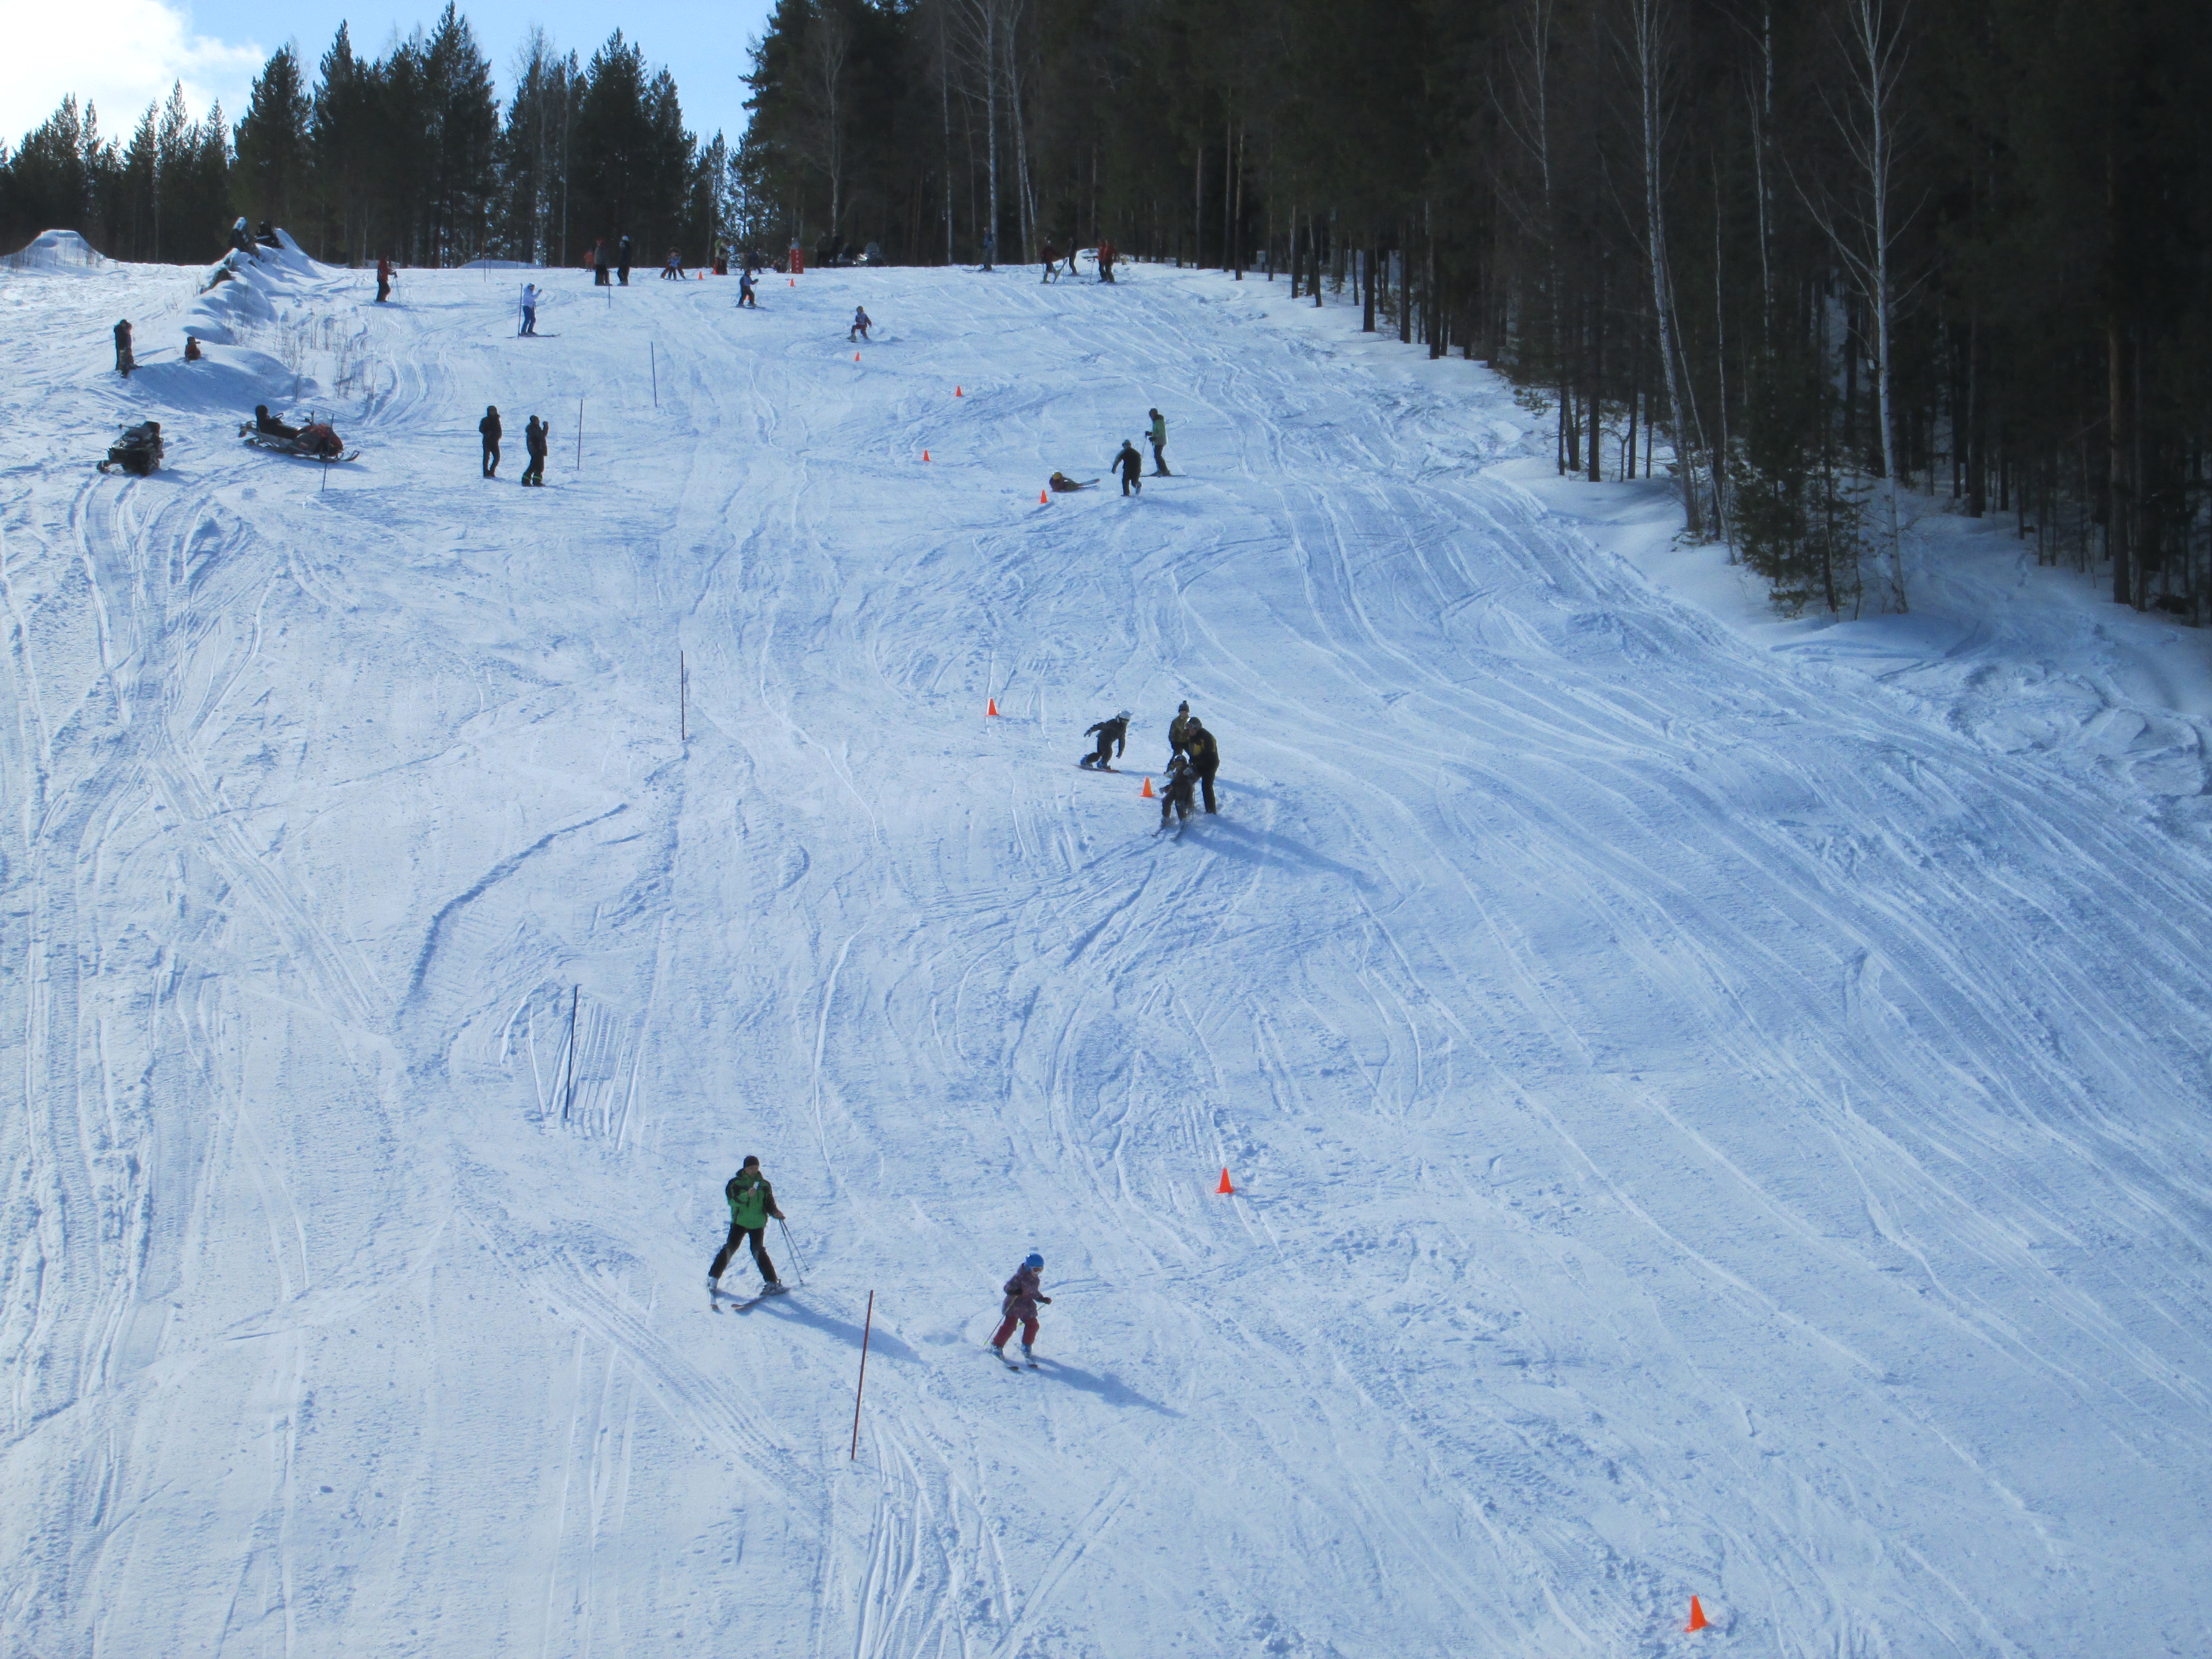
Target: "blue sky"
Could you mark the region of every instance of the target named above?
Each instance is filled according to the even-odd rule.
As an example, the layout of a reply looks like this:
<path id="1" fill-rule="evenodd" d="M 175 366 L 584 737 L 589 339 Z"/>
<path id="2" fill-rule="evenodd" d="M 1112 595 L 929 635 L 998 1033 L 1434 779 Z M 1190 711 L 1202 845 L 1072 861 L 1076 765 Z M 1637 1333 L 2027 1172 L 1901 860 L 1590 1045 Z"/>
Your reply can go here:
<path id="1" fill-rule="evenodd" d="M 356 49 L 380 53 L 392 35 L 432 21 L 443 1 L 410 5 L 386 0 L 328 8 L 275 3 L 275 0 L 70 0 L 66 6 L 27 2 L 10 8 L 9 52 L 0 57 L 0 137 L 11 146 L 70 92 L 97 101 L 104 131 L 127 131 L 140 109 L 181 79 L 196 115 L 218 97 L 234 122 L 259 63 L 287 39 L 296 40 L 311 75 L 342 17 L 350 23 Z M 504 88 L 514 51 L 532 22 L 584 58 L 617 26 L 642 47 L 649 62 L 671 68 L 680 88 L 687 125 L 704 137 L 719 127 L 734 138 L 743 128 L 748 45 L 765 24 L 773 0 L 729 0 L 723 4 L 644 3 L 613 9 L 574 0 L 478 0 L 463 6 Z"/>

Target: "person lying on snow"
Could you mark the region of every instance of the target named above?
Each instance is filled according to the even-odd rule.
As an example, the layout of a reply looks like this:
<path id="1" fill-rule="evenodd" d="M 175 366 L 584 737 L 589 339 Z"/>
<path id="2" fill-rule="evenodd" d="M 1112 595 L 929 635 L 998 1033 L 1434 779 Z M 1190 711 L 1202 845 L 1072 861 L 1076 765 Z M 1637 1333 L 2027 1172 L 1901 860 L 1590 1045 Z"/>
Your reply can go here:
<path id="1" fill-rule="evenodd" d="M 1057 471 L 1051 475 L 1049 481 L 1050 489 L 1054 492 L 1062 493 L 1082 490 L 1089 487 L 1088 483 L 1073 480 L 1063 473 Z"/>

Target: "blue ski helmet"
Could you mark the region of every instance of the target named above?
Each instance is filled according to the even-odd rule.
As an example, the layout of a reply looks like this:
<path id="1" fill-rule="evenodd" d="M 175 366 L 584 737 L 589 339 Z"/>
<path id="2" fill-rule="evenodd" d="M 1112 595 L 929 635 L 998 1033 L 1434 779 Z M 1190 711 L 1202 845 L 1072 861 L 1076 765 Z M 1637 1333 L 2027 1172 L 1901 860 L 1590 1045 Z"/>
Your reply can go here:
<path id="1" fill-rule="evenodd" d="M 1043 1257 L 1039 1254 L 1033 1251 L 1025 1258 L 1024 1265 L 1030 1269 L 1041 1269 L 1044 1264 Z"/>

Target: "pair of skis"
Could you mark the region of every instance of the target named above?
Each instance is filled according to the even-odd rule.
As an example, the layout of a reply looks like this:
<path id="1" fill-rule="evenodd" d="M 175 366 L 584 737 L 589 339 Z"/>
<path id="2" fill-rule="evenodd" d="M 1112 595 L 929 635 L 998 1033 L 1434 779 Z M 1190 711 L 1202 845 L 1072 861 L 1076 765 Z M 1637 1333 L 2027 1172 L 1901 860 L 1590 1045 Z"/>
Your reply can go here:
<path id="1" fill-rule="evenodd" d="M 1004 1353 L 1002 1350 L 993 1348 L 986 1348 L 1011 1371 L 1036 1370 L 1040 1369 L 1038 1363 L 1034 1358 L 1027 1358 L 1018 1362 Z"/>
<path id="2" fill-rule="evenodd" d="M 741 1313 L 748 1310 L 772 1297 L 788 1293 L 793 1287 L 780 1281 L 773 1285 L 765 1285 L 750 1298 L 742 1298 L 717 1286 L 710 1286 L 710 1310 L 718 1313 L 721 1310 L 721 1304 L 725 1299 L 732 1303 L 733 1311 Z"/>

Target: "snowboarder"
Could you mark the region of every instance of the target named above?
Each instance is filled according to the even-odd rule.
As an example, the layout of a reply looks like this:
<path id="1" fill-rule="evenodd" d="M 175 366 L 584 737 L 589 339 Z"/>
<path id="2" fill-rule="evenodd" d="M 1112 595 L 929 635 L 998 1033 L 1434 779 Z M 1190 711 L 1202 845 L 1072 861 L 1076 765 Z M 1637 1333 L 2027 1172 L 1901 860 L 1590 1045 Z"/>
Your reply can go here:
<path id="1" fill-rule="evenodd" d="M 501 456 L 501 421 L 496 406 L 488 406 L 486 416 L 479 422 L 482 447 L 483 477 L 488 479 L 495 477 Z"/>
<path id="2" fill-rule="evenodd" d="M 377 303 L 384 303 L 388 300 L 392 283 L 392 268 L 386 256 L 380 255 L 377 263 L 377 291 L 375 298 Z"/>
<path id="3" fill-rule="evenodd" d="M 1042 1255 L 1032 1251 L 1004 1287 L 1003 1321 L 989 1346 L 999 1358 L 1012 1366 L 1003 1349 L 1006 1342 L 1013 1333 L 1018 1323 L 1022 1327 L 1022 1346 L 1024 1359 L 1034 1364 L 1033 1348 L 1038 1330 L 1038 1306 L 1049 1305 L 1053 1298 L 1041 1294 L 1039 1275 L 1043 1264 Z"/>
<path id="4" fill-rule="evenodd" d="M 1187 754 L 1178 754 L 1170 760 L 1161 794 L 1161 830 L 1168 827 L 1171 811 L 1177 814 L 1179 823 L 1187 823 L 1194 810 L 1193 791 L 1199 776 Z"/>
<path id="5" fill-rule="evenodd" d="M 116 354 L 116 366 L 118 372 L 127 379 L 135 368 L 131 325 L 127 319 L 118 320 L 113 330 Z"/>
<path id="6" fill-rule="evenodd" d="M 862 341 L 868 341 L 872 323 L 863 307 L 856 306 L 854 320 L 848 333 L 848 343 L 856 338 Z"/>
<path id="7" fill-rule="evenodd" d="M 741 275 L 738 304 L 741 307 L 758 308 L 755 292 L 756 285 L 753 271 L 748 267 Z"/>
<path id="8" fill-rule="evenodd" d="M 1171 476 L 1164 463 L 1164 453 L 1167 437 L 1167 425 L 1160 411 L 1155 407 L 1149 410 L 1151 420 L 1149 440 L 1155 460 L 1154 477 Z"/>
<path id="9" fill-rule="evenodd" d="M 1170 747 L 1170 760 L 1185 752 L 1188 731 L 1196 723 L 1190 712 L 1190 705 L 1187 700 L 1179 703 L 1176 716 L 1171 720 L 1169 731 Z"/>
<path id="10" fill-rule="evenodd" d="M 1213 735 L 1194 717 L 1185 732 L 1183 752 L 1203 786 L 1204 811 L 1210 815 L 1217 812 L 1214 788 L 1214 780 L 1220 763 L 1218 748 Z"/>
<path id="11" fill-rule="evenodd" d="M 620 285 L 628 286 L 633 262 L 631 237 L 625 234 L 619 240 L 617 255 L 617 265 Z"/>
<path id="12" fill-rule="evenodd" d="M 1109 763 L 1125 750 L 1127 728 L 1132 717 L 1130 711 L 1124 709 L 1110 719 L 1097 723 L 1086 730 L 1085 736 L 1097 735 L 1096 754 L 1079 757 L 1079 764 L 1087 769 L 1112 769 Z"/>
<path id="13" fill-rule="evenodd" d="M 300 428 L 289 424 L 271 415 L 267 405 L 256 405 L 254 428 L 258 432 L 287 439 L 296 438 L 300 434 Z"/>
<path id="14" fill-rule="evenodd" d="M 525 435 L 529 462 L 520 481 L 522 485 L 544 487 L 543 473 L 546 458 L 550 427 L 532 415 L 526 422 Z"/>
<path id="15" fill-rule="evenodd" d="M 1122 494 L 1125 498 L 1132 493 L 1141 494 L 1142 480 L 1142 458 L 1128 441 L 1125 440 L 1121 448 L 1109 465 L 1121 470 L 1122 483 Z"/>
<path id="16" fill-rule="evenodd" d="M 708 1276 L 710 1291 L 720 1289 L 718 1281 L 743 1240 L 749 1243 L 754 1261 L 763 1275 L 764 1293 L 783 1289 L 773 1262 L 763 1246 L 763 1239 L 767 1218 L 785 1219 L 757 1156 L 748 1155 L 739 1172 L 725 1187 L 732 1219 L 727 1237 L 714 1258 Z"/>
<path id="17" fill-rule="evenodd" d="M 1112 283 L 1115 280 L 1112 273 L 1113 266 L 1118 258 L 1118 253 L 1110 240 L 1102 240 L 1097 256 L 1100 283 Z"/>
<path id="18" fill-rule="evenodd" d="M 534 283 L 526 284 L 521 299 L 522 321 L 520 333 L 523 336 L 534 336 L 537 311 L 539 295 Z"/>

